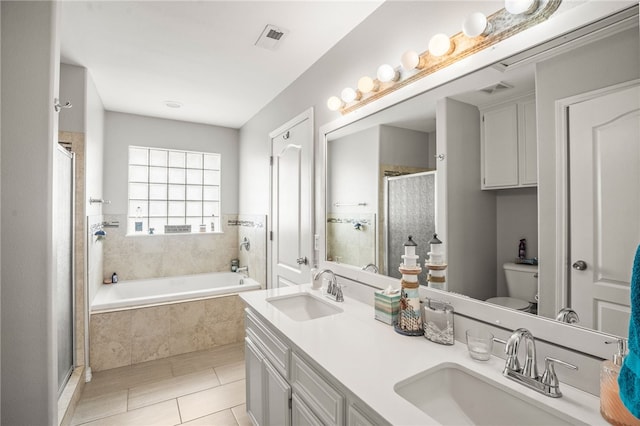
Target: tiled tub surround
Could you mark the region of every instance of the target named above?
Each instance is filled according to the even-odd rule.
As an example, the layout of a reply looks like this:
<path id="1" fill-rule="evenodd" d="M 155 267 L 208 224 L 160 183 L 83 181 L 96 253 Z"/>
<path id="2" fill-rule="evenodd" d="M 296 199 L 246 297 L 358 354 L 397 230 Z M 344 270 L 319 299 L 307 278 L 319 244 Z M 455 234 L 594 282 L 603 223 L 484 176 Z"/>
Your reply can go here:
<path id="1" fill-rule="evenodd" d="M 266 227 L 266 215 L 250 215 L 240 214 L 236 223 L 238 231 L 238 241 L 240 242 L 246 237 L 250 243 L 250 251 L 243 248 L 239 250 L 239 256 L 240 266 L 248 266 L 249 276 L 260 283 L 266 288 L 266 260 L 267 256 L 266 251 L 267 240 Z"/>
<path id="2" fill-rule="evenodd" d="M 121 226 L 106 228 L 107 236 L 103 243 L 105 279 L 116 271 L 121 280 L 128 280 L 174 276 L 213 272 L 229 271 L 231 259 L 238 257 L 239 248 L 238 231 L 239 227 L 233 224 L 237 219 L 238 215 L 224 215 L 222 219 L 222 233 L 166 235 L 142 235 L 126 236 L 126 215 L 121 215 L 104 215 L 107 222 L 118 221 Z"/>
<path id="3" fill-rule="evenodd" d="M 327 220 L 327 237 L 328 257 L 337 262 L 358 266 L 365 266 L 370 263 L 376 264 L 375 252 L 376 236 L 376 215 L 372 213 L 346 213 L 329 213 Z"/>
<path id="4" fill-rule="evenodd" d="M 163 358 L 184 353 L 209 349 L 217 346 L 241 342 L 244 338 L 243 312 L 244 304 L 237 295 L 229 295 L 200 300 L 102 313 L 91 314 L 90 337 L 90 364 L 94 372 Z"/>

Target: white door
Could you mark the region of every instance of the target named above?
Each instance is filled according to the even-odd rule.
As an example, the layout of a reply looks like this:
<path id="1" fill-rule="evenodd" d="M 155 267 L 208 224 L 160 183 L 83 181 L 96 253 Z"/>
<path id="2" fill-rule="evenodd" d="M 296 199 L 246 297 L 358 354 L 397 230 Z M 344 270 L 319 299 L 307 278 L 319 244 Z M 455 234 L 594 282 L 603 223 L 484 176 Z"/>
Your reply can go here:
<path id="1" fill-rule="evenodd" d="M 301 284 L 309 282 L 309 271 L 313 262 L 312 252 L 313 172 L 313 135 L 312 108 L 270 134 L 272 147 L 272 168 L 271 261 L 271 276 L 270 287 L 274 288 Z"/>
<path id="2" fill-rule="evenodd" d="M 634 254 L 640 241 L 640 87 L 636 86 L 604 94 L 569 106 L 570 218 L 570 294 L 571 306 L 579 315 L 581 325 L 617 335 L 626 336 L 630 311 L 630 278 Z"/>

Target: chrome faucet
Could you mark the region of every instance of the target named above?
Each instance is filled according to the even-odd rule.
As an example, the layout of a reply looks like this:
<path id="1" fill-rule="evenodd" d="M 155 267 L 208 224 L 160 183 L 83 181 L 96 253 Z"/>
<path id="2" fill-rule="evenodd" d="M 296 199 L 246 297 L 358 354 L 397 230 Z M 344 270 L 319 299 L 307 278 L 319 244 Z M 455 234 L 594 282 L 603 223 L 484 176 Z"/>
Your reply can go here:
<path id="1" fill-rule="evenodd" d="M 241 251 L 243 247 L 248 251 L 250 250 L 250 242 L 248 238 L 246 237 L 245 236 L 240 244 L 239 249 Z"/>
<path id="2" fill-rule="evenodd" d="M 505 369 L 520 371 L 519 373 L 531 378 L 535 379 L 538 377 L 535 342 L 533 335 L 527 330 L 527 329 L 521 328 L 514 331 L 510 338 L 506 341 L 505 352 L 507 355 L 507 361 Z M 526 351 L 524 363 L 521 369 L 518 357 L 520 342 L 524 339 L 526 346 Z"/>
<path id="3" fill-rule="evenodd" d="M 547 396 L 556 398 L 562 396 L 559 387 L 559 381 L 555 372 L 554 364 L 558 364 L 572 369 L 577 370 L 577 366 L 565 362 L 551 357 L 545 357 L 545 369 L 543 374 L 539 375 L 537 370 L 535 340 L 530 331 L 524 328 L 516 329 L 506 342 L 499 339 L 493 339 L 496 341 L 505 344 L 505 352 L 507 357 L 503 373 L 504 376 Z M 526 347 L 524 363 L 521 368 L 518 358 L 518 354 L 520 345 L 523 340 Z"/>
<path id="4" fill-rule="evenodd" d="M 331 278 L 327 287 L 326 295 L 327 297 L 331 296 L 338 302 L 344 302 L 344 299 L 342 290 L 342 286 L 339 284 L 333 271 L 329 269 L 322 269 L 314 274 L 313 279 L 314 281 L 321 277 L 323 274 L 327 273 L 331 275 Z"/>
<path id="5" fill-rule="evenodd" d="M 374 273 L 379 273 L 379 270 L 377 266 L 373 263 L 370 263 L 363 267 L 362 266 L 362 270 L 365 271 L 369 270 L 369 269 Z"/>
<path id="6" fill-rule="evenodd" d="M 238 267 L 236 270 L 237 273 L 241 273 L 247 276 L 247 278 L 249 273 L 248 270 L 248 266 L 244 266 L 242 267 Z"/>

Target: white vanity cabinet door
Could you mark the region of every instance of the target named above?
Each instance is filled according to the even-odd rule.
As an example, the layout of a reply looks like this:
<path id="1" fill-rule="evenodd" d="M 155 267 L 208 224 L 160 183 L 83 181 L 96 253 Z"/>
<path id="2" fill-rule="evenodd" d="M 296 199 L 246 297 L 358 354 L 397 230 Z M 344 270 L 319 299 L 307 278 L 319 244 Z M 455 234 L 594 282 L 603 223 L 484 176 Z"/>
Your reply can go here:
<path id="1" fill-rule="evenodd" d="M 482 114 L 482 150 L 481 167 L 483 176 L 482 189 L 517 186 L 519 178 L 518 173 L 518 113 L 516 104 L 511 104 L 487 111 Z"/>
<path id="2" fill-rule="evenodd" d="M 382 423 L 377 423 L 372 420 L 370 420 L 368 416 L 362 412 L 362 408 L 358 407 L 354 404 L 350 404 L 348 408 L 347 419 L 347 426 L 377 426 Z"/>
<path id="3" fill-rule="evenodd" d="M 282 378 L 274 367 L 265 359 L 263 362 L 265 400 L 264 411 L 264 424 L 268 425 L 291 426 L 290 402 L 291 396 L 291 386 Z"/>
<path id="4" fill-rule="evenodd" d="M 519 182 L 521 186 L 532 186 L 537 185 L 537 147 L 536 106 L 535 99 L 528 99 L 518 103 L 519 151 Z"/>
<path id="5" fill-rule="evenodd" d="M 246 409 L 249 418 L 254 425 L 259 425 L 264 424 L 264 410 L 263 387 L 263 363 L 264 357 L 247 336 L 245 339 L 245 354 L 246 398 Z"/>
<path id="6" fill-rule="evenodd" d="M 326 380 L 293 352 L 292 357 L 291 384 L 295 393 L 300 397 L 317 417 L 326 425 L 339 425 L 344 423 L 344 411 L 345 399 L 343 395 L 339 392 Z"/>
<path id="7" fill-rule="evenodd" d="M 308 406 L 294 393 L 292 397 L 292 424 L 296 426 L 324 426 L 321 420 L 316 417 Z"/>

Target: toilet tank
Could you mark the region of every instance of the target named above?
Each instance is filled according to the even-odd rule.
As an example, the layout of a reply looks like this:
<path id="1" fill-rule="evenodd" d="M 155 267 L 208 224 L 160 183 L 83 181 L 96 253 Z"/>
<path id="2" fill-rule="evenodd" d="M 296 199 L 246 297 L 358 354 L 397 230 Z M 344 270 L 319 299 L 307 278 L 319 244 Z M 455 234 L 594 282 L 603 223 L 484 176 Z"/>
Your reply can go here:
<path id="1" fill-rule="evenodd" d="M 531 265 L 511 263 L 506 263 L 503 265 L 506 280 L 508 293 L 509 297 L 512 297 L 525 300 L 530 302 L 537 303 L 535 297 L 538 292 L 538 265 Z"/>

